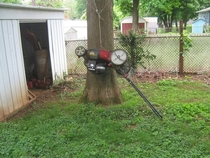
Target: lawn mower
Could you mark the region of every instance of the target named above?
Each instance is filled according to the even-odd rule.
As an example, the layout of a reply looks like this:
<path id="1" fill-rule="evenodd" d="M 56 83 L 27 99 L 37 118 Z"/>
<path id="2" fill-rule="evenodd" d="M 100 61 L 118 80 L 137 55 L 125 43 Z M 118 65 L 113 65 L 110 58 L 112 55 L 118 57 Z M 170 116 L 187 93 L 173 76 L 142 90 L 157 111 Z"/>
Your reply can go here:
<path id="1" fill-rule="evenodd" d="M 79 57 L 83 57 L 84 59 L 84 64 L 90 72 L 94 73 L 95 74 L 103 76 L 107 76 L 108 75 L 108 71 L 107 68 L 109 67 L 114 69 L 118 74 L 123 76 L 132 86 L 144 100 L 156 115 L 161 119 L 162 119 L 162 116 L 161 115 L 154 107 L 149 101 L 137 87 L 132 81 L 129 77 L 129 75 L 128 74 L 131 68 L 131 67 L 128 61 L 127 60 L 127 52 L 122 49 L 116 49 L 112 51 L 111 52 L 106 50 L 92 49 L 86 49 L 82 46 L 78 46 L 75 50 L 75 54 Z"/>

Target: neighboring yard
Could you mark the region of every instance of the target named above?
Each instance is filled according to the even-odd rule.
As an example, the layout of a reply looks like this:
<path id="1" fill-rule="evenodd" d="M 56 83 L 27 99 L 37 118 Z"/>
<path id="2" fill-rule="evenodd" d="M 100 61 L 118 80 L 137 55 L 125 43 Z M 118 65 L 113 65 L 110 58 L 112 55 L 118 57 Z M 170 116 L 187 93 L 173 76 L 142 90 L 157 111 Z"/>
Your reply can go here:
<path id="1" fill-rule="evenodd" d="M 204 76 L 187 76 L 177 79 L 172 79 L 170 76 L 164 79 L 158 80 L 150 78 L 134 78 L 134 81 L 137 85 L 163 116 L 163 120 L 159 120 L 158 118 L 126 80 L 122 78 L 118 78 L 118 82 L 121 89 L 123 101 L 122 105 L 103 106 L 99 105 L 78 103 L 79 98 L 85 85 L 85 78 L 74 76 L 71 82 L 54 87 L 44 93 L 33 103 L 26 109 L 20 112 L 12 118 L 5 122 L 0 124 L 1 135 L 0 136 L 0 157 L 60 157 L 58 158 L 81 157 L 111 157 L 135 157 L 166 158 L 173 157 L 182 158 L 186 157 L 195 158 L 210 157 L 210 88 L 207 81 L 209 81 L 209 73 Z"/>

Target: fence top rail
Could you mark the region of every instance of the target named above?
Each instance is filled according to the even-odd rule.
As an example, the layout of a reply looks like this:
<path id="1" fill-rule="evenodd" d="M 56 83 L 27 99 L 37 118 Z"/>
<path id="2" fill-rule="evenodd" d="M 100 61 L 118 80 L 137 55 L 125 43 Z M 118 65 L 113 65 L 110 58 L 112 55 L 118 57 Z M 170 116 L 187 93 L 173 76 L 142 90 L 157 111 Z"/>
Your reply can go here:
<path id="1" fill-rule="evenodd" d="M 191 37 L 210 37 L 210 34 L 190 34 Z"/>
<path id="2" fill-rule="evenodd" d="M 78 41 L 87 41 L 87 39 L 74 39 L 72 40 L 65 40 L 65 42 L 69 42 Z"/>
<path id="3" fill-rule="evenodd" d="M 180 37 L 180 34 L 176 33 L 178 34 L 174 34 L 170 35 L 171 34 L 167 35 L 165 34 L 163 35 L 150 35 L 146 37 L 149 38 L 173 38 Z M 190 37 L 210 37 L 210 34 L 189 34 Z"/>
<path id="4" fill-rule="evenodd" d="M 179 38 L 180 36 L 180 34 L 174 35 L 175 34 L 171 35 L 150 35 L 145 38 Z M 190 37 L 210 37 L 210 34 L 189 34 Z M 70 42 L 83 41 L 87 41 L 87 39 L 75 39 L 73 40 L 65 40 L 65 42 Z M 118 40 L 120 38 L 114 38 L 114 40 Z"/>

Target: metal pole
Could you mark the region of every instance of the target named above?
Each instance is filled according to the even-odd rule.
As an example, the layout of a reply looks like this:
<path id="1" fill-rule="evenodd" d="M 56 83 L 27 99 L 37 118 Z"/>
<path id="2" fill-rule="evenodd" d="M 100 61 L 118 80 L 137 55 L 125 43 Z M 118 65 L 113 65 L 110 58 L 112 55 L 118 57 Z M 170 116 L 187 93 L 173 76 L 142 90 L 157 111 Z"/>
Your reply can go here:
<path id="1" fill-rule="evenodd" d="M 143 94 L 136 86 L 130 79 L 131 78 L 125 77 L 126 79 L 133 87 L 144 100 L 156 115 L 161 119 L 162 119 L 162 116 L 155 108 Z"/>
<path id="2" fill-rule="evenodd" d="M 180 29 L 180 40 L 179 44 L 180 42 L 179 47 L 179 73 L 182 74 L 183 74 L 184 70 L 183 71 L 184 67 L 183 69 L 184 65 L 183 50 L 183 22 L 184 21 L 180 20 L 180 27 L 179 25 Z"/>

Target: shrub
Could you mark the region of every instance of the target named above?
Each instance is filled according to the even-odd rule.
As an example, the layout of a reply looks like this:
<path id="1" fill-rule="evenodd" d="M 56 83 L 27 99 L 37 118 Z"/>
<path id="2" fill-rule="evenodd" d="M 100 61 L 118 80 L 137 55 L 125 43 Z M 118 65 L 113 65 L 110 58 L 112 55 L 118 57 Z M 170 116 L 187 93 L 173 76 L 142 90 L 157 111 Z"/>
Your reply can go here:
<path id="1" fill-rule="evenodd" d="M 119 36 L 119 41 L 122 46 L 122 47 L 126 49 L 128 54 L 128 59 L 131 65 L 134 69 L 136 69 L 138 64 L 139 64 L 145 68 L 147 68 L 144 65 L 144 59 L 154 60 L 156 57 L 156 56 L 152 54 L 148 51 L 144 51 L 143 46 L 144 40 L 145 42 L 146 34 L 144 33 L 138 34 L 135 32 L 131 30 L 127 33 L 129 34 L 124 34 L 120 33 Z"/>

